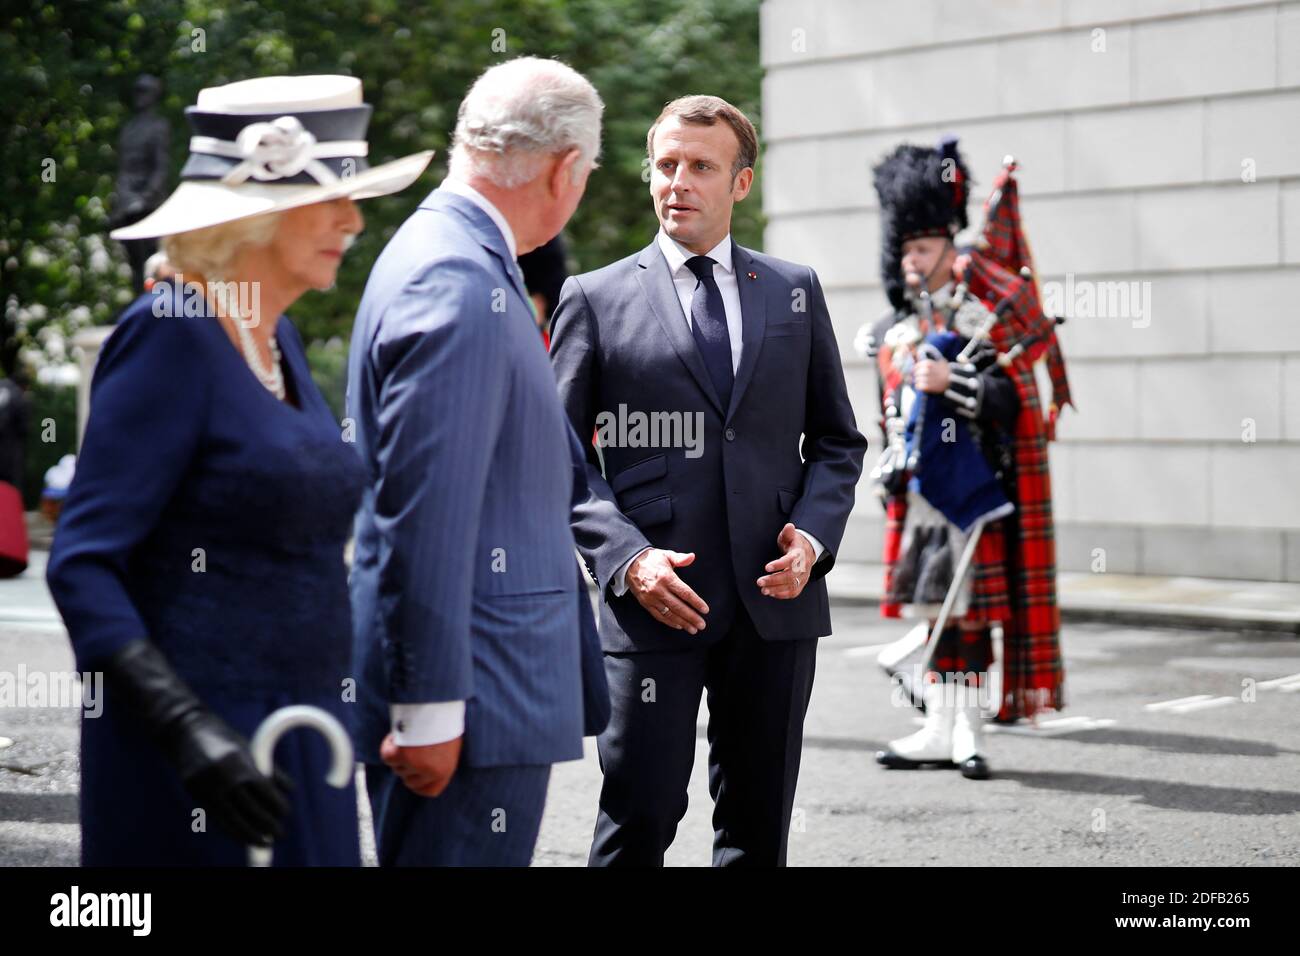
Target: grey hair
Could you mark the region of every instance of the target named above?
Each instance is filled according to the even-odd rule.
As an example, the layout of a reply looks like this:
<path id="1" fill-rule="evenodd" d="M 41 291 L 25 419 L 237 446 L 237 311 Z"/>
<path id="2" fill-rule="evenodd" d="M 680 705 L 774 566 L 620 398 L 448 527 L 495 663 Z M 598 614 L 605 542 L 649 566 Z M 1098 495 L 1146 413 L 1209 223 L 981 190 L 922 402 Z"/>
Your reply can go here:
<path id="1" fill-rule="evenodd" d="M 573 173 L 575 182 L 588 165 L 595 167 L 600 148 L 600 125 L 604 104 L 591 82 L 561 61 L 522 56 L 490 68 L 477 79 L 460 104 L 450 160 L 450 173 L 459 180 L 482 176 L 501 188 L 515 188 L 535 178 L 548 158 L 575 148 L 581 152 Z"/>

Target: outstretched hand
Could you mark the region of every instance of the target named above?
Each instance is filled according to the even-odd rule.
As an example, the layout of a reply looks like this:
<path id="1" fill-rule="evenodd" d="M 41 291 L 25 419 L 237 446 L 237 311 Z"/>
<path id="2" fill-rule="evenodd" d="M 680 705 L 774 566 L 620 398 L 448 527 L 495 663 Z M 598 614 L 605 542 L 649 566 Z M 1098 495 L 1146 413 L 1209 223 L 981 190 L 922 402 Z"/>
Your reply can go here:
<path id="1" fill-rule="evenodd" d="M 757 583 L 763 595 L 784 600 L 798 597 L 808 582 L 815 555 L 814 549 L 806 537 L 798 531 L 792 523 L 786 523 L 778 536 L 777 542 L 784 555 L 764 566 L 767 574 L 757 579 Z"/>

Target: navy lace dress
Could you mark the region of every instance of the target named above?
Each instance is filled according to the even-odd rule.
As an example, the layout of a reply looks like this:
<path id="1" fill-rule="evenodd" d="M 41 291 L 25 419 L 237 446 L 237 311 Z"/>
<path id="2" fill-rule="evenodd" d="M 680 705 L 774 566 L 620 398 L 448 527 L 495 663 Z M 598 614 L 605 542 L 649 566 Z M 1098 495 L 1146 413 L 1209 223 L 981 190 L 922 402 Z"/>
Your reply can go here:
<path id="1" fill-rule="evenodd" d="M 205 703 L 246 737 L 276 708 L 295 703 L 316 704 L 348 724 L 351 628 L 344 550 L 364 480 L 361 462 L 310 377 L 302 342 L 285 317 L 276 326 L 291 405 L 278 400 L 259 382 L 214 317 L 157 317 L 151 295 L 134 302 L 102 350 L 93 383 L 90 417 L 76 472 L 53 543 L 47 581 L 67 626 L 80 671 L 142 635 L 155 642 Z M 246 849 L 203 818 L 142 726 L 106 693 L 101 716 L 83 712 L 81 762 L 82 861 L 87 864 L 244 864 Z M 275 865 L 355 865 L 360 862 L 355 789 L 335 789 L 324 781 L 330 754 L 317 732 L 298 729 L 280 739 L 275 763 L 293 779 L 292 813 L 274 850 Z"/>

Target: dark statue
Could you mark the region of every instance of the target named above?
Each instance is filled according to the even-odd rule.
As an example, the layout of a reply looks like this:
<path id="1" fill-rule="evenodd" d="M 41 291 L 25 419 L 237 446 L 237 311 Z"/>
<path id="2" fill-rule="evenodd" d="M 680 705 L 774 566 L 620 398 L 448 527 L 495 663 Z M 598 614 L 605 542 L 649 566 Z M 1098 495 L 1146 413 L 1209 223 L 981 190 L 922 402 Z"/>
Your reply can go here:
<path id="1" fill-rule="evenodd" d="M 116 185 L 116 204 L 109 222 L 110 230 L 137 222 L 157 208 L 165 197 L 170 151 L 170 129 L 166 120 L 157 114 L 156 107 L 161 95 L 161 83 L 155 76 L 144 74 L 137 78 L 134 87 L 134 115 L 123 128 L 118 143 L 119 170 Z M 132 271 L 133 293 L 143 292 L 145 263 L 156 249 L 156 241 L 151 239 L 123 240 Z"/>

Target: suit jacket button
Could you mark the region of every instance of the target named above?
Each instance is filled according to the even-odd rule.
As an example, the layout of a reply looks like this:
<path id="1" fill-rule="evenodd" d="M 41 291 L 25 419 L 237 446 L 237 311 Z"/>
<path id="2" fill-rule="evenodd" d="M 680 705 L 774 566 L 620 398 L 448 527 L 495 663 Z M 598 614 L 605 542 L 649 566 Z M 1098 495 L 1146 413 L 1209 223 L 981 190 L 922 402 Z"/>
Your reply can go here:
<path id="1" fill-rule="evenodd" d="M 734 441 L 736 436 L 734 428 L 727 427 L 724 433 L 724 436 L 727 441 Z"/>

